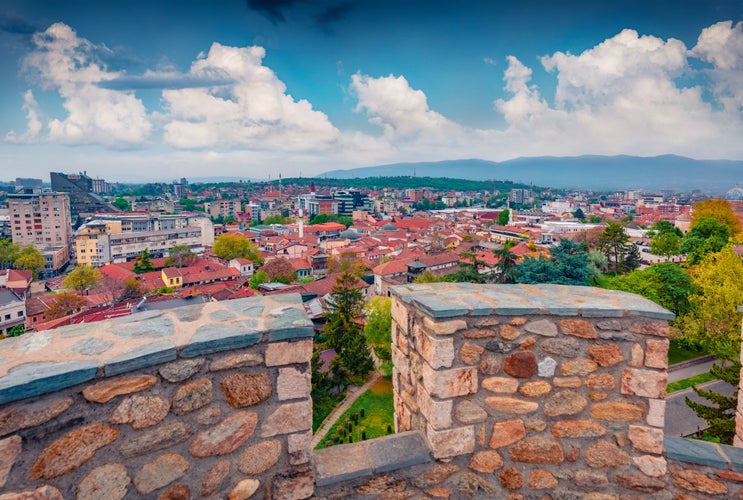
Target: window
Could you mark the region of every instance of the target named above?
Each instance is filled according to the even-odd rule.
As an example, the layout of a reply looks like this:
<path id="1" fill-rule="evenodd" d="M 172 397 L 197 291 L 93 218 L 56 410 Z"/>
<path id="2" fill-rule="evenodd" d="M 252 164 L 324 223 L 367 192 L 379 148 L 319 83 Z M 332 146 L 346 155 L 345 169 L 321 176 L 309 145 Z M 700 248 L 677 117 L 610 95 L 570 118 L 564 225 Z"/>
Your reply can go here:
<path id="1" fill-rule="evenodd" d="M 17 312 L 18 317 L 22 317 L 24 316 L 24 312 L 22 311 L 18 311 L 18 314 Z"/>
<path id="2" fill-rule="evenodd" d="M 11 319 L 11 315 L 9 314 L 5 314 L 5 320 L 9 320 Z"/>

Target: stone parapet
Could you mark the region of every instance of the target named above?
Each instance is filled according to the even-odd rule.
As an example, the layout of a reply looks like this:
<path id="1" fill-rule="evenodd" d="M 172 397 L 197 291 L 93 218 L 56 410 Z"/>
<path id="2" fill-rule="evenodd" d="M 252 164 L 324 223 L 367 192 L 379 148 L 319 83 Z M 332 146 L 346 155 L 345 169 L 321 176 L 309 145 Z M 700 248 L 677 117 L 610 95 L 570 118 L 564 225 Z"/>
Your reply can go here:
<path id="1" fill-rule="evenodd" d="M 639 492 L 668 473 L 663 444 L 663 429 L 667 375 L 668 325 L 674 314 L 637 295 L 593 288 L 552 285 L 501 285 L 435 284 L 393 286 L 393 377 L 396 431 L 419 430 L 426 438 L 436 459 L 468 456 L 471 470 L 499 475 L 501 485 L 551 485 L 547 490 L 574 489 L 594 492 L 598 484 L 609 485 L 605 492 Z"/>
<path id="2" fill-rule="evenodd" d="M 252 494 L 274 498 L 308 498 L 314 490 L 314 474 L 311 462 L 312 408 L 310 378 L 313 330 L 299 297 L 283 295 L 189 306 L 165 311 L 153 311 L 92 324 L 71 326 L 0 341 L 0 492 L 34 492 L 54 498 L 117 499 L 126 496 L 181 498 L 204 496 L 247 498 Z"/>

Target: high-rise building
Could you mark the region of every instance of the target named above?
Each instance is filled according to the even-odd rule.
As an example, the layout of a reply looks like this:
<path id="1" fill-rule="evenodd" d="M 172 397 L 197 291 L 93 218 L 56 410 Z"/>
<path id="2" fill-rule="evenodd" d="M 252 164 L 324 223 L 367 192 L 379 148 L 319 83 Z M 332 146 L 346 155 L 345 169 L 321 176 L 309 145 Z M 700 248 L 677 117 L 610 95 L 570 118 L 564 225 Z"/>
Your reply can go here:
<path id="1" fill-rule="evenodd" d="M 118 210 L 103 201 L 100 197 L 93 192 L 93 180 L 84 173 L 74 174 L 67 174 L 56 172 L 50 172 L 52 191 L 68 193 L 69 195 L 71 213 L 76 227 L 78 217 L 82 214 L 92 214 L 98 212 L 114 212 Z"/>
<path id="2" fill-rule="evenodd" d="M 12 242 L 20 246 L 33 245 L 39 249 L 47 260 L 45 271 L 51 275 L 69 262 L 72 239 L 72 233 L 70 199 L 68 194 L 55 192 L 45 193 L 35 193 L 30 188 L 23 193 L 9 194 L 8 199 Z"/>

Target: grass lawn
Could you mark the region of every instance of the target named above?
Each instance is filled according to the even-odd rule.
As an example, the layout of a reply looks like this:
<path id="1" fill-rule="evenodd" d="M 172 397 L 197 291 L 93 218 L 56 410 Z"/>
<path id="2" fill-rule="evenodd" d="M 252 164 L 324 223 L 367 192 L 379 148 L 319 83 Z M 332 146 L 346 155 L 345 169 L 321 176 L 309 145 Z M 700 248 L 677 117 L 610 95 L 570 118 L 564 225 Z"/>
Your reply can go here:
<path id="1" fill-rule="evenodd" d="M 716 380 L 715 376 L 708 372 L 702 374 L 696 375 L 689 378 L 670 383 L 667 386 L 667 393 L 675 392 L 697 385 Z"/>
<path id="2" fill-rule="evenodd" d="M 701 349 L 690 348 L 686 345 L 681 343 L 676 340 L 671 340 L 670 343 L 668 356 L 669 358 L 669 365 L 675 364 L 681 362 L 709 354 Z"/>
<path id="3" fill-rule="evenodd" d="M 392 383 L 389 378 L 382 377 L 372 387 L 358 398 L 354 403 L 338 420 L 329 431 L 325 438 L 317 445 L 316 450 L 334 445 L 333 436 L 335 434 L 343 438 L 343 443 L 348 443 L 350 438 L 354 442 L 362 440 L 362 428 L 365 432 L 366 439 L 370 439 L 383 436 L 388 434 L 388 427 L 394 430 L 393 409 L 393 394 Z M 352 424 L 352 431 L 348 431 L 347 422 L 352 421 L 352 414 L 358 414 L 358 424 Z M 365 416 L 361 417 L 362 408 Z"/>

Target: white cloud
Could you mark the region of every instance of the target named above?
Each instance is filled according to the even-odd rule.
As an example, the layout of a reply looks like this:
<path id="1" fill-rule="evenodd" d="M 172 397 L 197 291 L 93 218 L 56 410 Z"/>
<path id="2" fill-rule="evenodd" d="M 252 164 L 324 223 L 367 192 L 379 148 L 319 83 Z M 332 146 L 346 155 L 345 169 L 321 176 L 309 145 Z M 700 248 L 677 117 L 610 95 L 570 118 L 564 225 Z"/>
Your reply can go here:
<path id="1" fill-rule="evenodd" d="M 97 46 L 85 39 L 78 37 L 74 30 L 62 23 L 55 23 L 46 30 L 33 36 L 35 48 L 24 60 L 24 67 L 39 83 L 42 88 L 57 91 L 62 98 L 67 115 L 64 119 L 51 119 L 48 124 L 50 139 L 71 145 L 90 144 L 99 144 L 115 148 L 138 146 L 143 144 L 151 133 L 152 127 L 143 104 L 132 92 L 122 92 L 97 87 L 99 83 L 116 78 L 120 73 L 108 71 L 97 55 L 108 50 L 103 46 Z"/>
<path id="2" fill-rule="evenodd" d="M 723 21 L 704 29 L 698 39 L 697 44 L 689 54 L 713 65 L 713 69 L 707 72 L 713 82 L 715 96 L 727 110 L 735 111 L 743 107 L 743 21 L 733 26 L 732 21 Z"/>
<path id="3" fill-rule="evenodd" d="M 352 76 L 351 89 L 358 99 L 358 103 L 355 109 L 358 112 L 365 112 L 370 115 L 369 122 L 383 128 L 385 137 L 391 140 L 437 140 L 444 139 L 450 142 L 453 133 L 457 135 L 462 131 L 460 126 L 429 108 L 426 95 L 420 90 L 413 89 L 403 76 L 396 77 L 392 75 L 385 77 L 375 78 L 357 73 Z"/>
<path id="4" fill-rule="evenodd" d="M 33 143 L 37 141 L 42 131 L 43 125 L 39 117 L 39 108 L 32 91 L 28 89 L 24 94 L 24 105 L 21 107 L 26 114 L 27 128 L 23 134 L 18 135 L 13 131 L 7 132 L 5 139 L 7 142 L 16 143 Z"/>
<path id="5" fill-rule="evenodd" d="M 230 79 L 233 83 L 203 88 L 193 88 L 162 91 L 166 108 L 164 134 L 166 143 L 177 148 L 228 148 L 239 147 L 252 149 L 303 150 L 323 150 L 336 140 L 339 133 L 324 113 L 313 110 L 312 105 L 304 99 L 295 101 L 273 71 L 261 63 L 266 51 L 261 47 L 236 48 L 213 43 L 208 54 L 193 63 L 188 74 L 196 79 L 210 74 L 220 74 Z"/>

